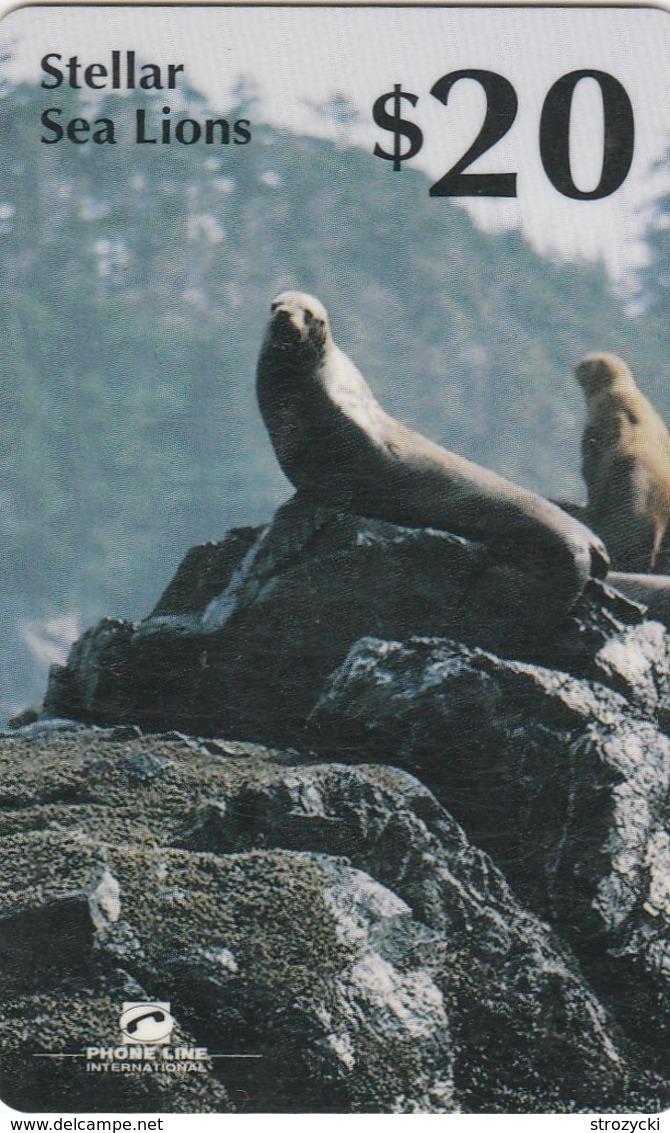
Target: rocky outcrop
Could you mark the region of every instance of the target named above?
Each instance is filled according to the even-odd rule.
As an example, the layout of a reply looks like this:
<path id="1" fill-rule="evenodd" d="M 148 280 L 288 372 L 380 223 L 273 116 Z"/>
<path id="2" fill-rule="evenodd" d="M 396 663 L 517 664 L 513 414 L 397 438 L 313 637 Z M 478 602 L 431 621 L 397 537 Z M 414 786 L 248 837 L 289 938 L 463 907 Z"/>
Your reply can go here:
<path id="1" fill-rule="evenodd" d="M 522 576 L 480 546 L 442 532 L 412 530 L 338 513 L 294 498 L 266 529 L 244 529 L 189 553 L 151 615 L 138 625 L 106 618 L 75 643 L 66 666 L 53 670 L 42 716 L 5 741 L 4 860 L 31 863 L 20 887 L 6 865 L 6 941 L 48 935 L 78 993 L 109 1005 L 126 985 L 170 1003 L 185 1036 L 228 1058 L 211 1061 L 183 1108 L 381 1112 L 599 1112 L 664 1106 L 670 1097 L 667 1051 L 670 955 L 669 739 L 670 641 L 664 627 L 608 585 L 593 581 L 563 623 L 550 627 L 520 600 Z M 19 1001 L 56 992 L 54 968 L 26 964 L 21 947 L 14 963 Z M 159 1082 L 144 1084 L 156 1109 L 164 1108 Z M 112 1108 L 138 1108 L 120 1085 Z M 66 1081 L 49 1082 L 63 1109 Z M 18 1097 L 32 1088 L 23 1062 Z"/>
<path id="2" fill-rule="evenodd" d="M 525 576 L 511 565 L 498 563 L 483 546 L 440 531 L 400 528 L 315 506 L 296 497 L 279 511 L 270 528 L 236 530 L 222 544 L 208 544 L 189 553 L 151 615 L 138 625 L 106 618 L 74 644 L 66 668 L 53 668 L 44 714 L 71 717 L 103 725 L 132 721 L 151 729 L 174 727 L 190 732 L 246 738 L 274 744 L 294 743 L 331 673 L 341 664 L 356 641 L 369 634 L 397 641 L 415 635 L 439 636 L 492 650 L 501 656 L 547 664 L 579 676 L 591 676 L 629 692 L 626 627 L 643 622 L 640 608 L 594 581 L 571 616 L 549 636 L 531 604 L 520 602 Z M 660 687 L 667 681 L 665 646 L 656 644 L 647 663 Z M 624 641 L 619 664 L 614 644 Z M 603 663 L 601 653 L 606 645 L 610 653 Z"/>
<path id="3" fill-rule="evenodd" d="M 394 763 L 417 771 L 458 817 L 474 841 L 490 853 L 526 905 L 559 927 L 625 1029 L 658 1056 L 667 1075 L 667 1043 L 670 1021 L 670 855 L 668 794 L 670 783 L 670 739 L 620 695 L 602 685 L 438 641 L 416 640 L 401 644 L 368 639 L 357 644 L 310 717 L 316 743 L 336 753 L 357 746 L 382 758 L 392 750 Z"/>
<path id="4" fill-rule="evenodd" d="M 544 923 L 521 907 L 489 856 L 472 846 L 452 818 L 414 778 L 390 767 L 316 764 L 241 744 L 206 744 L 186 737 L 136 734 L 130 729 L 39 730 L 33 727 L 2 742 L 2 869 L 0 873 L 0 945 L 5 973 L 0 1030 L 3 1099 L 22 1109 L 201 1111 L 486 1112 L 603 1111 L 654 1104 L 657 1089 L 614 1019 L 597 999 L 570 952 Z M 208 1050 L 204 1073 L 185 1076 L 89 1073 L 83 1059 L 52 1060 L 49 1055 L 117 1045 L 122 1003 L 168 999 L 179 1030 L 172 1041 Z"/>

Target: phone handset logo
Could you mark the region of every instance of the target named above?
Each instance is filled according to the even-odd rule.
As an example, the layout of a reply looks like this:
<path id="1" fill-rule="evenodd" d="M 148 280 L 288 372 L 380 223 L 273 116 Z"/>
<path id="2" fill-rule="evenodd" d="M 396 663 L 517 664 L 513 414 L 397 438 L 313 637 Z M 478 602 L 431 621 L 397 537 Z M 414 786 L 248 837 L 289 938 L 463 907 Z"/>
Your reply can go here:
<path id="1" fill-rule="evenodd" d="M 119 1024 L 125 1043 L 148 1045 L 158 1044 L 167 1042 L 172 1032 L 174 1025 L 174 1020 L 170 1012 L 170 1004 L 165 1002 L 148 1001 L 140 1002 L 124 1003 L 122 1012 L 119 1020 Z"/>

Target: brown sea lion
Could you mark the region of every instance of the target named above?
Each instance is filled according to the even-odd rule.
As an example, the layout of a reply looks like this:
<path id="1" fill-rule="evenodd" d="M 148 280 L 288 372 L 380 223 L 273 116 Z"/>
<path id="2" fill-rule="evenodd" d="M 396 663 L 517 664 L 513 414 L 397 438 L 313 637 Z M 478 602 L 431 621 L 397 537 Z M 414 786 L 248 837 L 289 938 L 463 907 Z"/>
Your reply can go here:
<path id="1" fill-rule="evenodd" d="M 591 575 L 604 576 L 608 560 L 602 543 L 589 529 L 546 500 L 445 449 L 390 417 L 379 405 L 354 363 L 335 345 L 324 306 L 310 295 L 288 290 L 274 300 L 258 364 L 257 392 L 260 409 L 280 464 L 287 477 L 299 491 L 334 508 L 411 527 L 432 527 L 485 543 L 495 560 L 534 577 L 537 614 L 544 624 L 561 619 L 581 593 Z"/>
<path id="2" fill-rule="evenodd" d="M 653 571 L 670 517 L 670 435 L 659 414 L 639 390 L 627 365 L 615 355 L 595 353 L 586 356 L 577 367 L 576 376 L 585 394 L 589 414 L 582 441 L 582 469 L 588 492 L 588 520 L 605 542 L 614 567 L 622 571 L 642 572 Z"/>

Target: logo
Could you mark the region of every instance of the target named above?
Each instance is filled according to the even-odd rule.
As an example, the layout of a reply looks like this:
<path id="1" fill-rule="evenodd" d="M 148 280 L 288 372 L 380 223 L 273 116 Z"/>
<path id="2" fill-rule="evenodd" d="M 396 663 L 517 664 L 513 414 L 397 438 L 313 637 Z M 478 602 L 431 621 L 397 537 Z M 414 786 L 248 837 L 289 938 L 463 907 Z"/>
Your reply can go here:
<path id="1" fill-rule="evenodd" d="M 119 1020 L 119 1025 L 125 1044 L 152 1046 L 161 1045 L 168 1042 L 174 1026 L 174 1020 L 170 1012 L 170 1003 L 150 1001 L 148 1002 L 125 1002 Z"/>
<path id="2" fill-rule="evenodd" d="M 205 1046 L 187 1046 L 180 1043 L 173 1045 L 172 1036 L 178 1025 L 170 1010 L 171 1003 L 163 1001 L 148 1000 L 124 1002 L 118 1019 L 121 1041 L 111 1035 L 98 1040 L 100 1045 L 87 1046 L 80 1050 L 35 1053 L 33 1057 L 51 1059 L 83 1059 L 87 1073 L 98 1074 L 168 1075 L 183 1076 L 195 1073 L 203 1074 L 213 1071 L 213 1059 L 262 1058 L 261 1054 L 237 1053 L 210 1054 Z M 114 1018 L 112 1014 L 110 1029 Z"/>

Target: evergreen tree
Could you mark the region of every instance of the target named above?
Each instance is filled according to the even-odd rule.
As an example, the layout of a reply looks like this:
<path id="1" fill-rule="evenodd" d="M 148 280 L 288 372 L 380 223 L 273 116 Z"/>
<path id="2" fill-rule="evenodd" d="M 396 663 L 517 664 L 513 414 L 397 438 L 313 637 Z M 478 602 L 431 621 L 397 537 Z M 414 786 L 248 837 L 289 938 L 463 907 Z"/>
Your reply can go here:
<path id="1" fill-rule="evenodd" d="M 384 406 L 436 440 L 530 487 L 557 497 L 580 498 L 579 449 L 584 407 L 571 370 L 586 349 L 619 351 L 642 377 L 662 377 L 658 339 L 647 334 L 648 319 L 628 317 L 601 266 L 553 263 L 537 255 L 519 234 L 487 235 L 453 202 L 428 198 L 428 179 L 414 170 L 395 178 L 371 154 L 321 139 L 298 137 L 258 123 L 252 89 L 243 85 L 227 118 L 250 117 L 253 140 L 247 145 L 135 145 L 134 112 L 143 107 L 154 121 L 163 103 L 149 93 L 107 94 L 90 107 L 81 91 L 57 92 L 63 120 L 70 116 L 108 117 L 118 125 L 116 145 L 41 142 L 45 91 L 24 83 L 0 96 L 0 545 L 2 549 L 0 705 L 15 706 L 44 690 L 45 670 L 32 666 L 19 625 L 76 612 L 84 626 L 105 613 L 136 617 L 148 611 L 189 545 L 222 535 L 231 525 L 264 522 L 290 491 L 273 455 L 254 401 L 255 364 L 271 297 L 286 286 L 314 291 L 329 308 L 337 339 L 358 363 Z M 188 91 L 172 116 L 221 117 Z M 350 109 L 335 98 L 327 113 L 347 117 Z"/>
<path id="2" fill-rule="evenodd" d="M 652 320 L 658 332 L 665 337 L 669 334 L 670 318 L 670 192 L 664 192 L 650 207 L 646 228 L 645 240 L 647 251 L 647 261 L 638 273 L 639 288 L 638 297 L 641 306 L 648 319 Z M 668 170 L 670 162 L 670 150 L 656 168 Z"/>

